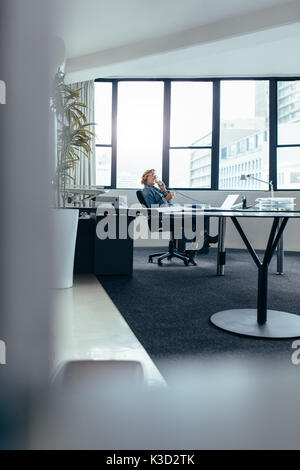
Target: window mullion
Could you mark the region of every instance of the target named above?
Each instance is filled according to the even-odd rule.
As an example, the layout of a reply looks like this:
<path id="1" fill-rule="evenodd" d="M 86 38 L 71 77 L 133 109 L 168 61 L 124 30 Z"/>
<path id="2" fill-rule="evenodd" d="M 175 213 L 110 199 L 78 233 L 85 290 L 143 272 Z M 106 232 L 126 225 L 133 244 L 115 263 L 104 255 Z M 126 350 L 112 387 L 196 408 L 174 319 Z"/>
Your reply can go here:
<path id="1" fill-rule="evenodd" d="M 212 133 L 212 141 L 211 164 L 211 190 L 218 190 L 219 182 L 219 155 L 220 133 L 220 80 L 213 80 L 213 100 Z"/>
<path id="2" fill-rule="evenodd" d="M 163 128 L 163 144 L 162 167 L 162 178 L 166 185 L 169 186 L 169 160 L 170 138 L 170 121 L 171 99 L 171 80 L 164 80 L 164 105 Z"/>
<path id="3" fill-rule="evenodd" d="M 116 189 L 117 174 L 116 176 L 117 168 L 117 113 L 118 91 L 118 81 L 116 80 L 112 82 L 112 134 L 111 136 L 112 140 L 111 144 L 112 148 L 112 152 L 111 173 L 111 187 Z"/>
<path id="4" fill-rule="evenodd" d="M 270 84 L 269 101 L 269 179 L 273 184 L 274 190 L 277 190 L 277 80 L 271 79 L 269 83 Z"/>

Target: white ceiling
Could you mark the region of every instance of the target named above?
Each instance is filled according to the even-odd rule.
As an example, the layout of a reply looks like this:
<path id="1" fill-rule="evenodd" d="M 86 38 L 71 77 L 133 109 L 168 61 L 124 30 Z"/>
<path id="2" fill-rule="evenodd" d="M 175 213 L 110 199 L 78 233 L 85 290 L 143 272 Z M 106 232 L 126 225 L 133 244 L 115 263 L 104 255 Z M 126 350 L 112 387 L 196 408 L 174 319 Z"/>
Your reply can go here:
<path id="1" fill-rule="evenodd" d="M 58 34 L 64 39 L 67 59 L 66 66 L 67 78 L 69 82 L 99 77 L 112 76 L 178 76 L 287 75 L 300 74 L 300 62 L 298 56 L 300 45 L 300 1 L 289 0 L 120 0 L 64 0 L 66 12 L 63 23 L 58 26 Z"/>

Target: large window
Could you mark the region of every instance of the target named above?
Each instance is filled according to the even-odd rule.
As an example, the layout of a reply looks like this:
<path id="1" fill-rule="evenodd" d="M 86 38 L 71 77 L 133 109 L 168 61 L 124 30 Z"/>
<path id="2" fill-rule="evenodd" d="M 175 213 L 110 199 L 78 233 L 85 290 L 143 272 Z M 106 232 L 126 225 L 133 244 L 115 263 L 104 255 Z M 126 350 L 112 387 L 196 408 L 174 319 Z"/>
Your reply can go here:
<path id="1" fill-rule="evenodd" d="M 269 186 L 256 180 L 258 179 L 269 181 L 269 82 L 258 80 L 228 80 L 221 81 L 220 92 L 220 149 L 219 182 L 219 189 L 265 189 Z M 241 179 L 241 175 L 251 175 L 246 179 Z"/>
<path id="2" fill-rule="evenodd" d="M 272 181 L 276 190 L 300 189 L 300 79 L 214 79 L 185 80 L 157 79 L 138 80 L 128 79 L 97 80 L 95 84 L 95 119 L 97 123 L 96 156 L 96 166 L 97 184 L 101 186 L 134 189 L 141 187 L 140 178 L 144 170 L 154 168 L 160 178 L 164 180 L 169 188 L 241 190 L 267 190 L 269 185 L 257 180 Z M 246 180 L 242 175 L 250 175 Z"/>
<path id="3" fill-rule="evenodd" d="M 278 189 L 300 189 L 300 81 L 279 81 L 277 87 L 277 185 Z"/>
<path id="4" fill-rule="evenodd" d="M 169 183 L 170 187 L 199 188 L 210 188 L 211 184 L 211 157 L 212 135 L 212 104 L 213 100 L 212 87 L 212 82 L 171 82 L 170 140 L 169 163 Z"/>

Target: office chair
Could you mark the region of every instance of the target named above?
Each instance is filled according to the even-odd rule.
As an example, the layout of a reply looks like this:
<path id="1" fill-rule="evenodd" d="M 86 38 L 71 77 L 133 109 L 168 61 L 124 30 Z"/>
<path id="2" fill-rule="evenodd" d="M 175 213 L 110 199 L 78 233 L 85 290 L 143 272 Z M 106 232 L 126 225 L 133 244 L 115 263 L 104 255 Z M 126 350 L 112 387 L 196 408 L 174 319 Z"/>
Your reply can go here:
<path id="1" fill-rule="evenodd" d="M 156 253 L 149 255 L 148 262 L 153 263 L 153 258 L 158 257 L 157 262 L 159 266 L 162 266 L 162 260 L 168 258 L 166 259 L 170 260 L 174 257 L 182 260 L 187 267 L 190 263 L 193 265 L 197 265 L 192 256 L 188 256 L 176 249 L 174 237 L 174 230 L 172 226 L 172 220 L 170 229 L 171 237 L 169 244 L 168 251 L 161 253 Z M 143 206 L 149 209 L 146 202 L 140 189 L 136 193 L 139 202 Z M 151 221 L 152 215 L 150 210 L 148 213 L 148 224 L 150 231 L 152 226 Z M 161 220 L 160 216 L 159 225 L 159 231 L 162 232 Z"/>

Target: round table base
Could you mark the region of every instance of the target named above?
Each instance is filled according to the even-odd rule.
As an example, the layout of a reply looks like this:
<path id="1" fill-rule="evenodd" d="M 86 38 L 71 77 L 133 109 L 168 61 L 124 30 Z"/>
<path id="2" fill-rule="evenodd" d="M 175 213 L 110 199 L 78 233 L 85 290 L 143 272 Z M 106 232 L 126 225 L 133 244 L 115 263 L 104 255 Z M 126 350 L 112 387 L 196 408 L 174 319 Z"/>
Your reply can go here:
<path id="1" fill-rule="evenodd" d="M 218 312 L 214 314 L 210 317 L 210 321 L 216 326 L 224 330 L 242 335 L 266 338 L 275 338 L 279 339 L 300 337 L 300 315 L 296 315 L 290 313 L 272 310 L 267 310 L 267 322 L 261 326 L 257 322 L 257 309 L 235 309 Z"/>

